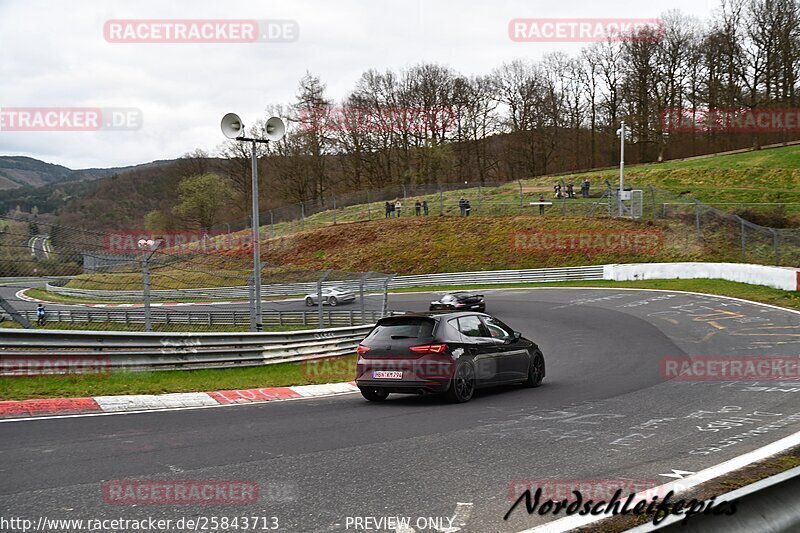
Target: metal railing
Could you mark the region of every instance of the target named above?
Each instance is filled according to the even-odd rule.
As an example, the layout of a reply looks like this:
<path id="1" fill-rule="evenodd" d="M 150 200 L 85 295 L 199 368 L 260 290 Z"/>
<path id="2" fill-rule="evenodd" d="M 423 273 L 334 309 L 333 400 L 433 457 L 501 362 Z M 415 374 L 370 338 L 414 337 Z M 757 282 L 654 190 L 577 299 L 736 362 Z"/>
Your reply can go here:
<path id="1" fill-rule="evenodd" d="M 575 280 L 594 280 L 603 279 L 603 265 L 571 267 L 442 273 L 417 275 L 395 276 L 389 282 L 389 288 L 428 287 L 442 285 L 454 285 L 553 282 Z M 248 286 L 191 289 L 161 290 L 151 291 L 151 297 L 161 299 L 248 299 Z M 47 291 L 59 295 L 85 298 L 106 299 L 121 301 L 142 299 L 142 291 L 125 291 L 81 289 L 62 287 L 62 282 L 46 284 Z M 293 296 L 316 292 L 316 283 L 289 283 L 280 285 L 263 285 L 262 290 L 262 297 Z M 383 291 L 384 280 L 370 280 L 365 285 L 365 291 L 373 293 Z M 327 284 L 326 286 L 340 286 L 353 290 L 358 290 L 358 281 L 345 281 Z"/>
<path id="2" fill-rule="evenodd" d="M 0 329 L 0 345 L 4 348 L 0 353 L 0 375 L 20 374 L 30 365 L 41 369 L 42 365 L 36 365 L 36 359 L 46 358 L 53 368 L 63 368 L 73 362 L 79 363 L 82 358 L 101 360 L 101 366 L 112 370 L 151 370 L 205 368 L 219 368 L 253 366 L 339 356 L 352 354 L 358 344 L 371 329 L 372 325 L 277 333 L 145 333 Z M 52 363 L 63 358 L 63 365 Z"/>
<path id="3" fill-rule="evenodd" d="M 247 309 L 239 310 L 190 311 L 180 310 L 151 310 L 151 319 L 154 324 L 209 326 L 249 326 L 250 314 Z M 59 309 L 45 311 L 45 322 L 64 322 L 76 324 L 118 323 L 132 325 L 142 325 L 146 322 L 144 310 L 118 309 Z M 375 323 L 382 315 L 381 310 L 365 310 L 362 315 L 361 310 L 325 310 L 323 314 L 323 326 L 330 327 L 363 325 Z M 319 312 L 315 311 L 264 311 L 264 327 L 299 326 L 315 327 L 319 325 Z M 35 309 L 17 311 L 32 323 L 36 323 L 37 317 Z"/>

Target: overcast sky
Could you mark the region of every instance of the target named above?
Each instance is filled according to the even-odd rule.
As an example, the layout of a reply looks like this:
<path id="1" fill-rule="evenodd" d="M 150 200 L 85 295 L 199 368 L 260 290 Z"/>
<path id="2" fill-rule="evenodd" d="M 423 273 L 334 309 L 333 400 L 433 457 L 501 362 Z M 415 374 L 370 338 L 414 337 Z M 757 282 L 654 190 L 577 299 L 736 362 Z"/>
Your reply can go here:
<path id="1" fill-rule="evenodd" d="M 220 142 L 219 122 L 224 112 L 235 111 L 248 123 L 263 115 L 266 105 L 292 102 L 300 78 L 307 70 L 323 78 L 330 98 L 342 99 L 365 69 L 400 69 L 425 61 L 447 64 L 463 74 L 487 73 L 503 62 L 521 57 L 536 58 L 558 49 L 575 54 L 584 44 L 512 42 L 508 34 L 508 22 L 516 18 L 654 18 L 673 8 L 706 21 L 719 6 L 718 0 L 667 0 L 663 2 L 574 0 L 413 0 L 221 1 L 0 0 L 0 108 L 48 107 L 134 108 L 140 110 L 144 124 L 135 131 L 36 132 L 0 131 L 0 155 L 24 155 L 74 168 L 121 166 L 175 157 L 199 147 L 213 152 Z M 183 43 L 112 43 L 104 37 L 104 23 L 121 19 L 243 19 L 296 21 L 300 36 L 293 42 L 187 44 Z"/>

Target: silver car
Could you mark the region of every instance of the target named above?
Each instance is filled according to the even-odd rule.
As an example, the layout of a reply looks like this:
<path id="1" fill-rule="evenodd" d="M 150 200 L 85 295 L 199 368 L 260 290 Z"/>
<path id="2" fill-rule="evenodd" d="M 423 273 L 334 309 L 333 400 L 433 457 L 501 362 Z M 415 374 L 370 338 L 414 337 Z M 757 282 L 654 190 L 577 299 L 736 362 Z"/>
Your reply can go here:
<path id="1" fill-rule="evenodd" d="M 356 297 L 354 292 L 340 287 L 322 288 L 322 301 L 323 305 L 327 304 L 333 307 L 343 303 L 347 303 L 355 301 Z M 307 306 L 311 306 L 318 305 L 319 301 L 319 297 L 317 293 L 307 294 L 305 298 L 305 302 Z"/>

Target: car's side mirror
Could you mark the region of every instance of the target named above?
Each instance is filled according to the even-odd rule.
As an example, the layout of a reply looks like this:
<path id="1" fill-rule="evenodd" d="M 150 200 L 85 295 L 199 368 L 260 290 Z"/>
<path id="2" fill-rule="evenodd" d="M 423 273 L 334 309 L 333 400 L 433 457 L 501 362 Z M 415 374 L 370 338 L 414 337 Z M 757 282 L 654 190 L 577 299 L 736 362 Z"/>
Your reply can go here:
<path id="1" fill-rule="evenodd" d="M 522 333 L 517 331 L 515 331 L 513 337 L 514 342 L 519 341 L 522 337 Z"/>

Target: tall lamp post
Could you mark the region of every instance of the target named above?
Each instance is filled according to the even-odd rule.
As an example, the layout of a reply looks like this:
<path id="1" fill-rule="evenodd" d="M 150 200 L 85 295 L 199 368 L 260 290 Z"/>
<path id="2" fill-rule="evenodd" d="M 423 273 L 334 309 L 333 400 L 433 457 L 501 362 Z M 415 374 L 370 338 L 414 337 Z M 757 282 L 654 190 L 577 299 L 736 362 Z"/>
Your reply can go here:
<path id="1" fill-rule="evenodd" d="M 165 241 L 159 239 L 140 239 L 137 243 L 138 248 L 143 251 L 142 260 L 143 286 L 143 298 L 145 326 L 145 331 L 149 332 L 152 331 L 152 325 L 150 299 L 150 291 L 151 287 L 149 262 L 152 257 Z"/>
<path id="2" fill-rule="evenodd" d="M 228 113 L 222 118 L 221 125 L 222 132 L 227 138 L 242 142 L 251 142 L 252 188 L 252 232 L 251 236 L 253 245 L 253 275 L 255 302 L 254 306 L 256 331 L 261 331 L 263 327 L 261 293 L 261 267 L 260 256 L 258 190 L 257 157 L 257 143 L 267 144 L 271 141 L 279 141 L 285 134 L 286 130 L 285 125 L 279 117 L 273 117 L 267 120 L 265 127 L 266 139 L 249 138 L 244 136 L 245 126 L 239 116 L 234 113 Z"/>
<path id="3" fill-rule="evenodd" d="M 624 120 L 620 127 L 616 132 L 620 139 L 620 161 L 619 180 L 618 203 L 618 216 L 623 217 L 623 203 L 622 199 L 624 187 L 624 154 L 626 131 Z"/>

